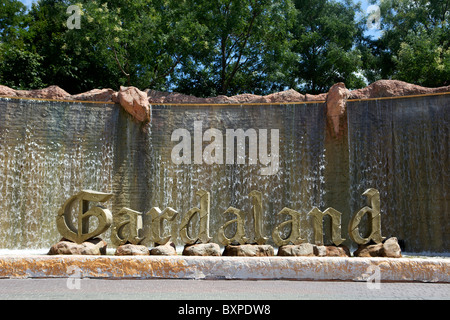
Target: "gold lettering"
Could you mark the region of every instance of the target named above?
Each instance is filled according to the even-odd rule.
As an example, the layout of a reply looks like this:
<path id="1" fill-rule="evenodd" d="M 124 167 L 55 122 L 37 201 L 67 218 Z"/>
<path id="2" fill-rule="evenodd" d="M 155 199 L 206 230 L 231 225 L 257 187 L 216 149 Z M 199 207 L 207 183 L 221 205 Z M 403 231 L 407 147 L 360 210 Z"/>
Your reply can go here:
<path id="1" fill-rule="evenodd" d="M 122 208 L 117 215 L 116 221 L 112 230 L 111 235 L 111 240 L 114 245 L 119 246 L 124 244 L 128 242 L 132 244 L 138 245 L 144 239 L 143 234 L 143 224 L 142 213 L 132 210 L 128 208 Z M 128 226 L 128 232 L 124 236 L 123 232 L 126 226 Z M 127 215 L 127 219 L 123 218 Z"/>
<path id="2" fill-rule="evenodd" d="M 107 209 L 100 206 L 96 206 L 89 209 L 89 202 L 104 202 L 110 199 L 114 194 L 104 193 L 88 190 L 82 190 L 81 192 L 69 198 L 58 212 L 56 219 L 57 229 L 64 238 L 80 244 L 89 239 L 97 236 L 108 230 L 112 223 L 113 219 L 111 212 Z M 77 200 L 79 204 L 78 225 L 76 228 L 72 221 L 72 208 Z M 89 233 L 89 219 L 92 217 L 96 217 L 98 221 L 98 227 L 93 231 Z"/>
<path id="3" fill-rule="evenodd" d="M 289 215 L 293 218 L 291 220 L 285 221 L 278 225 L 273 231 L 272 236 L 274 241 L 276 245 L 281 247 L 290 243 L 297 245 L 305 242 L 306 240 L 301 238 L 300 233 L 300 219 L 301 213 L 285 207 L 277 215 Z M 291 229 L 289 235 L 286 239 L 281 238 L 280 232 L 284 226 L 289 225 L 287 224 L 291 224 Z"/>
<path id="4" fill-rule="evenodd" d="M 224 212 L 224 215 L 231 213 L 235 215 L 236 219 L 228 221 L 222 226 L 220 227 L 218 235 L 219 241 L 224 245 L 230 245 L 234 241 L 235 241 L 242 245 L 247 243 L 248 239 L 245 235 L 244 221 L 245 219 L 245 212 L 235 208 L 231 207 Z M 225 235 L 225 230 L 231 223 L 236 223 L 236 232 L 232 238 L 227 238 Z"/>
<path id="5" fill-rule="evenodd" d="M 212 239 L 209 235 L 209 225 L 210 203 L 210 193 L 204 190 L 200 190 L 196 193 L 200 198 L 200 208 L 195 207 L 188 211 L 183 217 L 180 227 L 180 236 L 183 242 L 187 244 L 193 244 L 199 241 L 202 243 L 208 243 Z M 191 238 L 188 231 L 189 225 L 191 220 L 195 214 L 199 214 L 200 221 L 199 232 L 197 238 Z"/>
<path id="6" fill-rule="evenodd" d="M 160 234 L 163 234 L 163 221 L 165 220 L 169 221 L 173 221 L 176 216 L 179 213 L 173 209 L 169 207 L 164 209 L 162 212 L 158 207 L 154 207 L 146 214 L 151 216 L 152 219 L 151 228 L 152 241 L 159 245 L 164 245 L 170 240 L 171 236 L 164 237 Z"/>
<path id="7" fill-rule="evenodd" d="M 323 219 L 325 215 L 330 215 L 332 222 L 331 226 L 332 240 L 335 245 L 338 246 L 346 240 L 341 237 L 341 218 L 342 214 L 334 208 L 328 208 L 323 212 L 315 207 L 308 213 L 313 219 L 313 226 L 315 242 L 316 245 L 323 245 Z"/>
<path id="8" fill-rule="evenodd" d="M 380 243 L 386 238 L 381 236 L 381 225 L 380 202 L 380 195 L 378 190 L 371 188 L 365 191 L 363 195 L 367 197 L 367 203 L 372 207 L 365 207 L 358 211 L 355 215 L 350 222 L 348 230 L 351 239 L 358 244 L 367 244 L 371 239 L 376 243 Z M 359 225 L 362 218 L 367 212 L 370 217 L 371 232 L 369 237 L 365 238 L 361 237 L 359 231 Z"/>
<path id="9" fill-rule="evenodd" d="M 258 245 L 262 245 L 265 244 L 268 239 L 269 238 L 262 236 L 263 218 L 262 213 L 263 209 L 262 202 L 262 193 L 258 191 L 251 191 L 249 195 L 252 199 L 252 210 L 254 221 L 255 237 L 255 241 Z"/>

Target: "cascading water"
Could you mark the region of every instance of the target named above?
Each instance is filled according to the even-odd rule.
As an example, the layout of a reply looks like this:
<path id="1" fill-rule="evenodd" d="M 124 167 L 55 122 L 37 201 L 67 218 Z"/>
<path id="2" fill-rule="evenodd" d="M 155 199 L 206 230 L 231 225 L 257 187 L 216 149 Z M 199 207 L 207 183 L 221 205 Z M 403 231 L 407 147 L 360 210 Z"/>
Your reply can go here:
<path id="1" fill-rule="evenodd" d="M 272 230 L 283 218 L 275 215 L 286 206 L 301 212 L 308 212 L 314 206 L 323 206 L 323 201 L 324 135 L 325 117 L 323 104 L 306 104 L 302 105 L 217 106 L 153 106 L 150 138 L 148 147 L 152 174 L 150 175 L 151 197 L 145 200 L 147 211 L 153 206 L 158 206 L 162 209 L 170 205 L 180 213 L 171 231 L 174 239 L 178 238 L 177 234 L 182 215 L 190 209 L 199 205 L 195 192 L 201 189 L 211 192 L 210 236 L 215 236 L 212 240 L 217 242 L 217 230 L 231 217 L 222 215 L 228 207 L 232 206 L 247 212 L 246 230 L 252 238 L 253 222 L 251 215 L 251 199 L 248 194 L 254 189 L 263 193 L 264 227 L 264 234 L 270 238 Z M 246 148 L 245 164 L 237 164 L 237 156 L 232 164 L 174 164 L 171 159 L 172 148 L 179 142 L 170 141 L 173 130 L 183 128 L 189 131 L 193 141 L 194 137 L 194 121 L 202 121 L 202 134 L 211 127 L 218 130 L 223 134 L 224 152 L 225 156 L 226 130 L 253 129 L 257 132 L 262 129 L 279 129 L 279 170 L 273 175 L 260 175 L 261 164 L 249 164 L 249 139 L 246 140 Z M 305 215 L 303 230 L 303 236 L 308 238 L 309 223 Z M 202 142 L 202 150 L 212 142 Z M 268 144 L 269 154 L 271 145 L 269 140 Z"/>
<path id="2" fill-rule="evenodd" d="M 448 252 L 450 243 L 448 236 L 450 232 L 449 217 L 450 210 L 449 199 L 450 183 L 449 160 L 449 129 L 450 120 L 448 95 L 349 102 L 347 107 L 349 132 L 351 203 L 352 213 L 366 204 L 361 195 L 368 187 L 379 189 L 381 200 L 382 228 L 385 236 L 395 236 L 404 241 L 405 249 L 410 252 Z"/>
<path id="3" fill-rule="evenodd" d="M 36 249 L 50 246 L 60 237 L 55 224 L 55 218 L 58 210 L 67 198 L 82 189 L 102 190 L 106 192 L 112 192 L 115 126 L 118 113 L 113 111 L 115 105 L 105 105 L 10 99 L 0 99 L 0 248 L 17 249 Z"/>
<path id="4" fill-rule="evenodd" d="M 368 188 L 377 188 L 381 194 L 382 216 L 382 235 L 404 239 L 407 251 L 449 252 L 449 163 L 448 159 L 449 133 L 448 95 L 419 98 L 386 99 L 370 101 L 349 101 L 347 109 L 348 123 L 348 147 L 346 138 L 338 143 L 327 137 L 326 107 L 324 103 L 267 105 L 152 105 L 152 122 L 146 125 L 138 124 L 118 105 L 0 98 L 0 249 L 23 249 L 48 248 L 60 239 L 55 223 L 55 215 L 67 199 L 82 189 L 114 193 L 112 199 L 105 204 L 115 215 L 123 207 L 146 213 L 153 207 L 171 207 L 180 212 L 173 223 L 165 223 L 166 232 L 171 234 L 177 245 L 181 245 L 178 233 L 182 215 L 192 208 L 199 206 L 198 190 L 203 189 L 211 193 L 210 235 L 216 243 L 218 230 L 231 216 L 222 215 L 228 207 L 233 206 L 246 212 L 246 229 L 251 240 L 253 227 L 250 192 L 255 189 L 263 193 L 264 235 L 270 238 L 273 228 L 286 219 L 277 215 L 285 206 L 302 213 L 302 237 L 312 243 L 313 238 L 310 218 L 306 214 L 315 206 L 322 210 L 332 206 L 343 213 L 342 236 L 348 240 L 347 225 L 351 216 L 366 204 L 362 193 Z M 202 124 L 201 140 L 206 130 L 213 128 L 222 133 L 225 160 L 226 129 L 268 130 L 267 152 L 270 156 L 271 129 L 279 129 L 279 167 L 273 175 L 261 175 L 262 163 L 249 164 L 249 138 L 246 138 L 245 164 L 238 164 L 236 145 L 232 164 L 218 164 L 194 163 L 194 125 L 196 121 Z M 170 153 L 179 142 L 171 140 L 172 132 L 182 128 L 188 131 L 192 139 L 191 164 L 174 164 Z M 202 152 L 212 141 L 200 141 Z M 143 225 L 148 226 L 150 217 L 145 216 Z M 109 242 L 109 232 L 101 236 Z M 152 245 L 147 238 L 143 244 Z"/>

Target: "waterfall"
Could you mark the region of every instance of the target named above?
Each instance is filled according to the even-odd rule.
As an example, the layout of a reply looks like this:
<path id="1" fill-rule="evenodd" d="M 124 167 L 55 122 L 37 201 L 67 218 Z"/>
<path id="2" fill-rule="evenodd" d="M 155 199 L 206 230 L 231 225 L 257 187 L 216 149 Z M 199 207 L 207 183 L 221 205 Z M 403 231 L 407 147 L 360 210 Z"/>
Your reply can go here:
<path id="1" fill-rule="evenodd" d="M 70 196 L 82 189 L 90 189 L 112 192 L 112 181 L 113 173 L 115 125 L 118 113 L 113 111 L 114 105 L 87 104 L 46 101 L 6 99 L 1 98 L 0 104 L 0 247 L 11 249 L 36 249 L 48 247 L 61 238 L 54 223 L 58 210 Z"/>
<path id="2" fill-rule="evenodd" d="M 449 238 L 449 201 L 450 183 L 449 160 L 449 136 L 450 120 L 448 95 L 422 97 L 372 100 L 349 102 L 347 110 L 348 114 L 350 165 L 349 171 L 351 190 L 351 206 L 353 213 L 366 204 L 361 195 L 368 187 L 379 189 L 381 198 L 382 229 L 385 236 L 395 236 L 404 241 L 406 251 L 413 252 L 429 251 L 434 252 L 448 252 L 450 243 Z"/>
<path id="3" fill-rule="evenodd" d="M 362 193 L 369 188 L 377 188 L 381 193 L 382 236 L 395 236 L 404 241 L 407 252 L 449 252 L 449 238 L 449 94 L 423 97 L 349 101 L 347 107 L 348 135 L 338 141 L 327 135 L 326 105 L 322 103 L 227 105 L 152 105 L 152 121 L 146 125 L 135 122 L 119 105 L 107 103 L 87 103 L 0 98 L 0 249 L 35 249 L 48 248 L 61 239 L 55 224 L 56 213 L 67 199 L 83 189 L 114 193 L 113 198 L 104 204 L 115 214 L 123 207 L 146 213 L 153 207 L 171 207 L 179 212 L 173 223 L 165 223 L 166 231 L 177 245 L 182 245 L 178 235 L 181 218 L 189 209 L 199 206 L 198 190 L 203 189 L 211 193 L 210 235 L 216 243 L 218 230 L 231 217 L 223 214 L 231 206 L 246 212 L 246 230 L 250 239 L 254 238 L 250 191 L 257 190 L 263 194 L 263 233 L 272 245 L 271 234 L 275 227 L 289 217 L 276 216 L 285 206 L 302 213 L 301 236 L 309 242 L 313 241 L 311 222 L 307 214 L 314 206 L 322 210 L 332 206 L 343 213 L 342 235 L 350 246 L 347 230 L 348 220 L 366 204 Z M 258 162 L 249 163 L 251 138 L 246 138 L 242 164 L 238 161 L 237 138 L 233 149 L 235 157 L 229 164 L 226 158 L 226 130 L 239 130 L 249 133 L 253 129 L 258 139 L 256 143 Z M 269 175 L 261 174 L 262 163 L 259 151 L 261 144 L 260 130 L 267 130 L 267 153 L 271 152 L 271 130 L 278 131 L 279 161 L 276 170 Z M 223 138 L 223 163 L 206 164 L 203 157 L 195 161 L 195 145 L 203 152 L 213 140 L 202 141 L 204 132 L 214 128 Z M 180 141 L 172 141 L 172 132 L 183 128 L 190 136 L 189 164 L 176 164 L 171 157 L 173 149 Z M 202 123 L 200 136 L 194 129 L 194 122 Z M 198 221 L 193 219 L 193 234 L 198 227 Z M 148 226 L 150 217 L 144 216 L 144 226 Z M 101 237 L 109 242 L 110 231 Z M 152 245 L 147 236 L 143 244 Z M 326 217 L 325 228 L 330 223 Z M 195 142 L 196 133 L 200 140 Z"/>

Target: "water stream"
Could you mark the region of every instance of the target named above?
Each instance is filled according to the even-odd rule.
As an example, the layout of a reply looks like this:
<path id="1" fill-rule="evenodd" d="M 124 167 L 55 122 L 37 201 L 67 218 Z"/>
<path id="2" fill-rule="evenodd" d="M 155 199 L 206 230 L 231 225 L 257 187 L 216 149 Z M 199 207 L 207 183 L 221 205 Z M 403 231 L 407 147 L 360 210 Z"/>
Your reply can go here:
<path id="1" fill-rule="evenodd" d="M 164 225 L 177 244 L 181 245 L 178 230 L 182 215 L 200 203 L 196 193 L 201 188 L 211 193 L 210 235 L 217 241 L 217 230 L 232 217 L 222 215 L 228 207 L 232 206 L 247 212 L 246 228 L 252 238 L 253 223 L 249 193 L 254 189 L 263 193 L 264 234 L 270 239 L 273 228 L 287 218 L 275 215 L 286 206 L 303 213 L 302 236 L 313 242 L 312 228 L 307 214 L 315 205 L 322 210 L 336 206 L 343 214 L 343 237 L 348 239 L 347 223 L 352 215 L 366 204 L 362 194 L 369 187 L 378 188 L 381 194 L 383 236 L 395 236 L 403 240 L 408 251 L 449 252 L 449 216 L 449 95 L 427 97 L 348 102 L 348 155 L 336 154 L 340 148 L 327 150 L 325 104 L 246 105 L 152 105 L 152 122 L 146 126 L 136 123 L 119 105 L 10 99 L 0 98 L 0 249 L 46 249 L 61 238 L 55 227 L 55 216 L 65 200 L 83 188 L 113 193 L 114 197 L 105 204 L 115 215 L 123 206 L 145 213 L 153 207 L 171 207 L 180 212 L 173 224 Z M 246 138 L 246 150 L 242 165 L 236 156 L 232 163 L 226 164 L 226 132 L 231 129 L 254 130 L 258 134 L 265 129 L 269 132 L 268 151 L 270 156 L 271 130 L 279 131 L 279 168 L 271 175 L 261 175 L 262 162 L 259 154 L 257 164 L 249 164 L 249 148 L 250 138 Z M 208 129 L 215 128 L 223 137 L 223 164 L 195 163 L 195 143 L 203 151 L 212 141 L 195 142 L 195 121 L 201 121 L 201 138 Z M 179 142 L 170 139 L 176 129 L 185 129 L 191 136 L 191 164 L 175 164 L 171 159 L 172 150 Z M 344 181 L 338 185 L 327 185 L 326 181 Z M 144 226 L 149 224 L 149 217 L 144 217 Z M 258 135 L 258 151 L 262 141 Z M 109 232 L 102 237 L 109 241 Z"/>

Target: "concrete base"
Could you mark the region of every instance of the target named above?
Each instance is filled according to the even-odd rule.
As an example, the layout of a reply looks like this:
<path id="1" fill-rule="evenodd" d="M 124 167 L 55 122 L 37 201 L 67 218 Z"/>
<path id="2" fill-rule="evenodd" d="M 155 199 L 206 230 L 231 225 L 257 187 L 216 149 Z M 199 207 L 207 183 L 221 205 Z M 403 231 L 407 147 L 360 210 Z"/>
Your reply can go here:
<path id="1" fill-rule="evenodd" d="M 205 257 L 171 256 L 65 256 L 0 256 L 0 278 L 59 278 L 79 276 L 83 278 L 140 279 L 166 278 L 181 279 L 252 279 L 265 280 L 269 279 L 366 281 L 370 276 L 379 276 L 380 281 L 450 282 L 450 259 L 369 258 L 313 257 Z"/>

